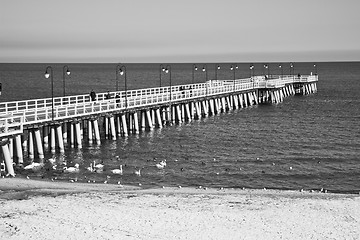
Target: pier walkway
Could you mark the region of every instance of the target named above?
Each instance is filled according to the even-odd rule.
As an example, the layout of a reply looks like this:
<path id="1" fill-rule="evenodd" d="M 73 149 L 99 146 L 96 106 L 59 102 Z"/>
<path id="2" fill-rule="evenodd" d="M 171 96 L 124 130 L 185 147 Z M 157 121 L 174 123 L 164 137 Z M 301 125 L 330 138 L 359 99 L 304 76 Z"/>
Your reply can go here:
<path id="1" fill-rule="evenodd" d="M 50 146 L 52 153 L 58 149 L 64 153 L 64 146 L 70 138 L 70 146 L 81 148 L 86 134 L 89 143 L 95 142 L 100 145 L 99 119 L 103 121 L 105 137 L 115 140 L 120 136 L 127 136 L 130 132 L 137 133 L 146 129 L 160 128 L 168 124 L 178 123 L 219 113 L 260 103 L 277 103 L 283 101 L 284 97 L 296 94 L 308 94 L 317 92 L 318 75 L 312 75 L 298 76 L 290 75 L 274 77 L 267 79 L 263 76 L 256 76 L 244 79 L 228 80 L 210 80 L 205 83 L 200 83 L 123 91 L 100 93 L 96 93 L 96 99 L 92 100 L 89 95 L 81 95 L 7 102 L 0 102 L 0 142 L 5 164 L 2 163 L 1 170 L 11 175 L 15 174 L 12 166 L 15 158 L 18 164 L 23 164 L 23 151 L 27 152 L 30 159 L 34 159 L 35 155 L 40 159 L 44 158 L 43 146 Z"/>

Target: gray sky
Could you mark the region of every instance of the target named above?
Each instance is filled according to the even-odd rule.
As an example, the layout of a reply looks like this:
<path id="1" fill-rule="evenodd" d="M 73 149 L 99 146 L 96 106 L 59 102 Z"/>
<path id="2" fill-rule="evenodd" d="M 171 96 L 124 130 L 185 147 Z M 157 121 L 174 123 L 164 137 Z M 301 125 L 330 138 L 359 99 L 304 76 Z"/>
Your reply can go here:
<path id="1" fill-rule="evenodd" d="M 266 61 L 331 61 L 360 60 L 360 0 L 201 0 L 0 0 L 0 62 L 179 62 L 210 62 L 233 61 L 241 62 Z"/>

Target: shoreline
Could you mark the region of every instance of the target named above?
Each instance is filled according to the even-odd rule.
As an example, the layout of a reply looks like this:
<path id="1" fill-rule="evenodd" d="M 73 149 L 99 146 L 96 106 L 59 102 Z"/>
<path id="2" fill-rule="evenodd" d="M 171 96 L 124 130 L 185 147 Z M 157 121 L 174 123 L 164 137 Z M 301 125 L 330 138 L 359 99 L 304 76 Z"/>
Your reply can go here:
<path id="1" fill-rule="evenodd" d="M 90 193 L 94 192 L 99 193 L 124 193 L 155 194 L 204 194 L 213 195 L 236 194 L 244 195 L 249 194 L 260 196 L 272 195 L 297 197 L 304 197 L 309 198 L 313 197 L 318 198 L 324 197 L 325 198 L 360 198 L 360 193 L 349 193 L 327 192 L 323 192 L 320 190 L 302 190 L 280 189 L 271 189 L 227 188 L 189 187 L 174 186 L 162 187 L 145 187 L 129 185 L 96 183 L 57 181 L 53 181 L 46 179 L 7 178 L 0 178 L 0 199 L 11 200 L 25 200 L 33 196 L 50 196 L 54 197 L 62 195 L 71 194 Z"/>
<path id="2" fill-rule="evenodd" d="M 231 193 L 229 192 L 237 193 L 252 192 L 257 194 L 272 193 L 280 194 L 283 193 L 294 193 L 316 195 L 316 194 L 325 195 L 355 196 L 359 196 L 360 192 L 355 191 L 349 192 L 334 192 L 318 190 L 305 190 L 283 189 L 267 189 L 235 188 L 228 188 L 196 187 L 183 187 L 169 186 L 163 187 L 149 186 L 145 187 L 129 185 L 125 185 L 112 183 L 107 184 L 101 183 L 72 182 L 68 181 L 60 180 L 55 181 L 53 180 L 37 178 L 33 179 L 28 179 L 20 177 L 0 178 L 0 199 L 4 198 L 5 194 L 11 195 L 11 193 L 15 193 L 26 192 L 30 196 L 32 192 L 35 195 L 58 195 L 76 193 L 81 193 L 97 191 L 100 192 L 123 192 L 127 191 L 150 192 L 166 192 L 170 189 L 176 190 L 179 193 L 183 192 L 186 188 L 186 192 L 190 193 L 193 191 L 201 190 L 210 194 L 224 192 Z"/>
<path id="3" fill-rule="evenodd" d="M 1 178 L 0 183 L 0 239 L 153 239 L 291 239 L 358 239 L 360 235 L 360 199 L 359 195 L 285 190 L 196 188 L 186 187 L 144 188 L 111 184 L 56 182 L 41 180 L 14 178 Z"/>

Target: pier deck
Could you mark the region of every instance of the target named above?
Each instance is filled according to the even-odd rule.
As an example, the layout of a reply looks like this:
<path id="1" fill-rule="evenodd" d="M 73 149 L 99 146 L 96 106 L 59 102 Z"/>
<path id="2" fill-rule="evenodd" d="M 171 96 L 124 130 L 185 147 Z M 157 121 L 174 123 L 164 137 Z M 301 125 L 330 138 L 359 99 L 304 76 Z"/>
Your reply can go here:
<path id="1" fill-rule="evenodd" d="M 107 93 L 98 93 L 96 101 L 91 101 L 90 95 L 81 95 L 61 97 L 57 97 L 53 99 L 55 105 L 52 105 L 52 98 L 36 99 L 8 102 L 0 102 L 0 134 L 0 138 L 14 134 L 14 129 L 21 129 L 25 128 L 29 125 L 57 122 L 69 119 L 106 113 L 127 111 L 138 108 L 151 107 L 158 105 L 175 104 L 186 101 L 192 101 L 197 99 L 214 97 L 223 95 L 262 89 L 277 89 L 285 87 L 288 84 L 299 84 L 315 82 L 319 79 L 315 75 L 297 77 L 289 76 L 266 80 L 261 76 L 257 76 L 252 78 L 233 80 L 211 80 L 206 83 L 179 85 L 168 87 L 142 89 L 114 92 Z M 16 130 L 15 134 L 19 133 Z"/>

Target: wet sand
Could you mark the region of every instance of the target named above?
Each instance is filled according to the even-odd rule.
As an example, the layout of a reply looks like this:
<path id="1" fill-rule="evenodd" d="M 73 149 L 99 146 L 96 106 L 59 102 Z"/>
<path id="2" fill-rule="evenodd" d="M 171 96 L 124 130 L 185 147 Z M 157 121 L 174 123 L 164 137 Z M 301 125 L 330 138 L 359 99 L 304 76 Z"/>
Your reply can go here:
<path id="1" fill-rule="evenodd" d="M 141 189 L 140 187 L 105 184 L 58 182 L 31 180 L 20 178 L 1 178 L 0 183 L 0 239 L 360 239 L 360 198 L 358 194 L 340 194 L 312 192 L 269 190 L 261 190 L 178 188 Z"/>

